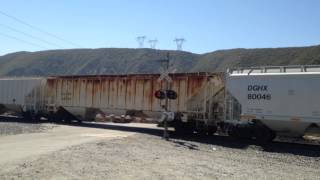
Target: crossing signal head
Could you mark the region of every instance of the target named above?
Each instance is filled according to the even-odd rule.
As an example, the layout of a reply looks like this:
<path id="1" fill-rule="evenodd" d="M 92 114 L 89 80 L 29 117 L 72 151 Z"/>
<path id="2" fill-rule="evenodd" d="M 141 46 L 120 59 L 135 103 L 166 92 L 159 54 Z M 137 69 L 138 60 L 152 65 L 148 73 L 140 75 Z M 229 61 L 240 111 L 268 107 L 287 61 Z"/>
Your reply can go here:
<path id="1" fill-rule="evenodd" d="M 166 92 L 166 96 L 170 99 L 175 100 L 173 99 L 177 99 L 177 93 L 175 91 L 171 90 L 167 90 Z"/>
<path id="2" fill-rule="evenodd" d="M 175 91 L 171 90 L 167 90 L 165 91 L 161 90 L 157 90 L 154 95 L 155 95 L 156 98 L 162 100 L 166 98 L 167 97 L 169 99 L 173 100 L 177 99 L 177 93 Z"/>
<path id="3" fill-rule="evenodd" d="M 155 97 L 159 99 L 165 99 L 166 97 L 166 93 L 165 92 L 161 90 L 157 90 L 155 93 Z"/>

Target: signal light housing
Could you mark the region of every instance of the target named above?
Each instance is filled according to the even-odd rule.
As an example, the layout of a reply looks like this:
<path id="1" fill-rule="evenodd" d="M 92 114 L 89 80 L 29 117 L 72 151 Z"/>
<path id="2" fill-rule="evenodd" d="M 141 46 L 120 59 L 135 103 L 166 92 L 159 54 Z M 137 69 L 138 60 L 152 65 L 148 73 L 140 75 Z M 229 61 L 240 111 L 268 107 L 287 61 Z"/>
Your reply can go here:
<path id="1" fill-rule="evenodd" d="M 161 100 L 166 98 L 166 93 L 165 92 L 161 90 L 158 90 L 154 93 L 156 94 L 154 94 L 157 99 L 161 99 Z"/>
<path id="2" fill-rule="evenodd" d="M 166 98 L 167 97 L 169 99 L 173 100 L 177 99 L 177 93 L 175 91 L 171 90 L 167 90 L 165 91 L 161 90 L 157 90 L 154 94 L 156 98 L 162 100 Z"/>
<path id="3" fill-rule="evenodd" d="M 167 90 L 166 92 L 166 96 L 170 99 L 174 100 L 177 99 L 177 93 L 175 91 L 171 90 Z"/>

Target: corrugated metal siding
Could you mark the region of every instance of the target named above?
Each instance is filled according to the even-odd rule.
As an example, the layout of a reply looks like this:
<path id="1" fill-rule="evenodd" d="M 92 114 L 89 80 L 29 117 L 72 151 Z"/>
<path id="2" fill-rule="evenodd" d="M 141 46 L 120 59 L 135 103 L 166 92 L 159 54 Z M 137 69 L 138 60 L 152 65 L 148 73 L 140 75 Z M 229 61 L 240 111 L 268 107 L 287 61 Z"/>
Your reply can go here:
<path id="1" fill-rule="evenodd" d="M 165 100 L 159 100 L 154 97 L 154 91 L 165 88 L 165 82 L 158 82 L 159 75 L 149 75 L 122 75 L 118 76 L 114 75 L 108 76 L 66 76 L 43 78 L 0 78 L 0 104 L 9 105 L 14 105 L 17 110 L 22 107 L 26 110 L 44 111 L 48 110 L 51 111 L 55 109 L 54 107 L 62 106 L 85 114 L 88 109 L 98 109 L 108 113 L 118 112 L 122 113 L 127 110 L 148 111 L 153 112 L 158 111 L 162 111 L 161 105 L 165 104 Z M 212 96 L 224 86 L 223 74 L 187 73 L 189 74 L 175 74 L 171 75 L 173 80 L 169 87 L 178 93 L 178 99 L 169 101 L 169 108 L 171 111 L 203 113 L 203 117 L 209 116 L 205 113 L 210 111 L 210 101 Z"/>
<path id="2" fill-rule="evenodd" d="M 9 105 L 18 105 L 28 110 L 33 110 L 37 111 L 44 108 L 44 107 L 46 103 L 45 93 L 45 89 L 46 79 L 44 78 L 1 78 L 0 81 L 0 104 Z"/>
<path id="3" fill-rule="evenodd" d="M 54 89 L 50 90 L 48 96 L 56 100 L 56 105 L 61 106 L 89 107 L 96 108 L 112 109 L 133 110 L 156 111 L 161 111 L 161 103 L 164 104 L 164 100 L 162 102 L 154 97 L 154 91 L 165 88 L 165 82 L 157 82 L 159 75 L 129 75 L 127 76 L 70 76 L 52 77 L 48 79 L 48 85 Z M 198 93 L 200 89 L 204 87 L 209 81 L 210 76 L 206 74 L 176 74 L 172 75 L 173 82 L 170 84 L 171 88 L 179 94 L 177 100 L 170 100 L 169 105 L 171 110 L 176 111 L 187 111 L 187 104 L 190 99 Z"/>

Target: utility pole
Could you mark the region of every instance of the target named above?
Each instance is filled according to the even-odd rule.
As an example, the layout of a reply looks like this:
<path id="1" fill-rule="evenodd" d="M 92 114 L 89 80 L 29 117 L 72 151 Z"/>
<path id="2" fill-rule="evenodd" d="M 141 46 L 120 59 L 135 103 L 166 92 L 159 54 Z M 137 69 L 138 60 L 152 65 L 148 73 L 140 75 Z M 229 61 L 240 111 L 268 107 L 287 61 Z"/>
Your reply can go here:
<path id="1" fill-rule="evenodd" d="M 146 36 L 139 36 L 135 39 L 137 39 L 139 46 L 139 48 L 143 48 L 144 46 L 144 42 L 146 38 Z"/>
<path id="2" fill-rule="evenodd" d="M 186 40 L 183 38 L 176 38 L 175 37 L 174 42 L 176 42 L 177 48 L 178 51 L 182 51 L 182 46 L 183 44 Z"/>

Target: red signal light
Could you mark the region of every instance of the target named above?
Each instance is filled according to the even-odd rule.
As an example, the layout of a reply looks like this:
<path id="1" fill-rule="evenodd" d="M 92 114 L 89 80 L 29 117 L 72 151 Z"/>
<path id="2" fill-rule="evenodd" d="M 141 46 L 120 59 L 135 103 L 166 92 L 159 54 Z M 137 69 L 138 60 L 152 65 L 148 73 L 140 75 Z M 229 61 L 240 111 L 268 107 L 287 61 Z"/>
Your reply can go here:
<path id="1" fill-rule="evenodd" d="M 166 97 L 166 96 L 165 92 L 161 90 L 157 90 L 155 93 L 155 97 L 159 99 L 165 99 Z"/>

